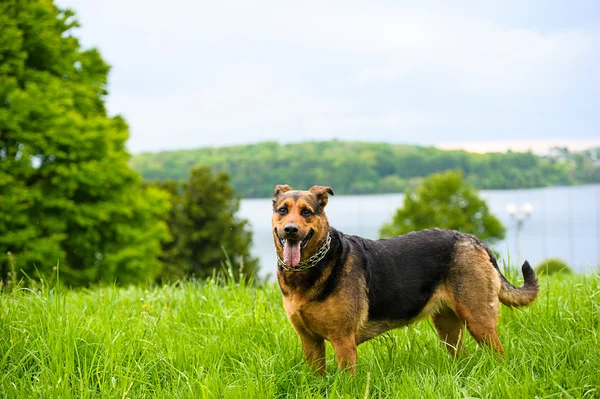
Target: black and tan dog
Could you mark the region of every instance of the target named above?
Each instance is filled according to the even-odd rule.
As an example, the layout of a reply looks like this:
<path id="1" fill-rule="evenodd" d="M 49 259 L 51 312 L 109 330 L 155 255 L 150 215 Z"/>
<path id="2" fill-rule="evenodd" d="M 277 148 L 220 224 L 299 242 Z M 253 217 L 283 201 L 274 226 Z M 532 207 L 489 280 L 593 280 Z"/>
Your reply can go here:
<path id="1" fill-rule="evenodd" d="M 532 303 L 538 294 L 538 281 L 528 262 L 523 264 L 524 285 L 518 288 L 509 283 L 499 270 L 496 260 L 486 245 L 476 237 L 451 230 L 429 229 L 377 241 L 344 234 L 330 227 L 324 209 L 333 190 L 329 187 L 315 186 L 308 191 L 293 190 L 287 185 L 277 185 L 274 192 L 272 224 L 274 240 L 278 258 L 278 278 L 288 319 L 301 339 L 304 354 L 309 364 L 321 374 L 325 371 L 325 338 L 332 343 L 339 368 L 354 371 L 356 366 L 356 346 L 390 329 L 405 326 L 430 314 L 441 339 L 453 355 L 460 351 L 465 326 L 478 343 L 489 345 L 502 357 L 503 349 L 496 330 L 500 302 L 509 306 L 524 306 Z"/>

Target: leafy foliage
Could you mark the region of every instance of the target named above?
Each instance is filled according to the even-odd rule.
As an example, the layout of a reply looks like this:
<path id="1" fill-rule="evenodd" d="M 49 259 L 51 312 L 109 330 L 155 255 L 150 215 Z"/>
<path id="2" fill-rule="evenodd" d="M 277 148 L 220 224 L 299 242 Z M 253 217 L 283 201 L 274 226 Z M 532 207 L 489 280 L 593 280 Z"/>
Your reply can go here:
<path id="1" fill-rule="evenodd" d="M 556 258 L 550 258 L 546 259 L 535 266 L 534 270 L 535 270 L 536 274 L 541 275 L 550 275 L 560 273 L 569 274 L 573 273 L 570 268 L 564 260 Z"/>
<path id="2" fill-rule="evenodd" d="M 252 234 L 247 225 L 247 221 L 238 219 L 234 216 L 239 209 L 239 200 L 229 182 L 229 176 L 224 173 L 213 174 L 212 169 L 206 166 L 192 168 L 189 180 L 186 184 L 169 181 L 156 184 L 171 194 L 171 210 L 167 220 L 172 239 L 163 244 L 163 259 L 164 265 L 160 278 L 166 280 L 171 280 L 186 276 L 206 277 L 221 269 L 227 260 L 235 276 L 241 271 L 247 276 L 257 274 L 258 260 L 249 255 L 252 241 Z"/>
<path id="3" fill-rule="evenodd" d="M 407 191 L 404 201 L 404 206 L 396 211 L 391 223 L 385 224 L 380 231 L 380 237 L 389 237 L 427 228 L 438 227 L 458 230 L 462 232 L 472 234 L 486 241 L 494 241 L 504 238 L 505 228 L 497 218 L 491 214 L 485 201 L 480 198 L 475 190 L 464 180 L 461 172 L 453 171 L 448 171 L 444 173 L 436 173 L 425 179 L 416 189 Z"/>
<path id="4" fill-rule="evenodd" d="M 325 184 L 336 188 L 336 194 L 351 194 L 401 192 L 415 181 L 433 173 L 454 169 L 463 170 L 466 181 L 479 189 L 507 189 L 600 182 L 600 149 L 586 151 L 579 153 L 570 153 L 565 149 L 557 149 L 547 156 L 516 152 L 477 154 L 460 151 L 445 151 L 436 148 L 378 143 L 347 142 L 335 141 L 307 142 L 283 145 L 273 142 L 227 147 L 140 154 L 133 157 L 132 166 L 141 173 L 146 180 L 185 180 L 191 167 L 197 165 L 211 165 L 215 170 L 228 173 L 231 177 L 231 185 L 244 197 L 270 197 L 273 185 L 284 183 L 297 187 L 309 187 L 315 184 Z"/>
<path id="5" fill-rule="evenodd" d="M 120 117 L 108 117 L 104 104 L 109 67 L 96 49 L 82 50 L 78 40 L 71 34 L 78 24 L 71 11 L 58 9 L 51 0 L 5 0 L 0 3 L 0 168 L 0 278 L 6 277 L 8 270 L 7 250 L 14 255 L 17 270 L 22 270 L 29 275 L 47 274 L 60 262 L 61 278 L 69 284 L 86 284 L 96 280 L 131 282 L 153 276 L 160 267 L 158 258 L 161 240 L 167 237 L 166 224 L 154 221 L 168 210 L 168 197 L 162 192 L 153 188 L 141 189 L 139 176 L 128 166 L 129 156 L 125 148 L 128 132 L 127 123 Z"/>

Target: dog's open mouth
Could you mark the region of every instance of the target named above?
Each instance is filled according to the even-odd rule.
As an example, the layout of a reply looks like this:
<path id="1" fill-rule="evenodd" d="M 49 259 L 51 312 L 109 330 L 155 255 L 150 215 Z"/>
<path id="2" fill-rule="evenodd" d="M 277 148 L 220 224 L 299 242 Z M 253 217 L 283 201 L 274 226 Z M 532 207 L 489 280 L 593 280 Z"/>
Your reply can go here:
<path id="1" fill-rule="evenodd" d="M 303 240 L 284 239 L 279 236 L 275 230 L 280 244 L 283 249 L 283 260 L 285 264 L 289 267 L 295 267 L 299 264 L 301 255 L 301 249 L 305 247 L 313 236 L 315 231 L 311 229 L 308 233 Z"/>

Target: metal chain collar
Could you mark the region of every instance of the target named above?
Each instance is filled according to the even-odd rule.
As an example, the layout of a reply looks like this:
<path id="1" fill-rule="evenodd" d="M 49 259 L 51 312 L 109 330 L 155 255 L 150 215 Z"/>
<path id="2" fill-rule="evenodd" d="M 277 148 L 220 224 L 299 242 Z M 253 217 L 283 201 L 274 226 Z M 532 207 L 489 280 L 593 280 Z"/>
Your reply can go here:
<path id="1" fill-rule="evenodd" d="M 321 260 L 322 260 L 330 248 L 331 238 L 329 234 L 328 235 L 325 244 L 312 256 L 304 261 L 300 262 L 296 267 L 288 267 L 282 259 L 277 255 L 277 264 L 287 271 L 293 271 L 297 272 L 306 270 L 313 267 Z"/>

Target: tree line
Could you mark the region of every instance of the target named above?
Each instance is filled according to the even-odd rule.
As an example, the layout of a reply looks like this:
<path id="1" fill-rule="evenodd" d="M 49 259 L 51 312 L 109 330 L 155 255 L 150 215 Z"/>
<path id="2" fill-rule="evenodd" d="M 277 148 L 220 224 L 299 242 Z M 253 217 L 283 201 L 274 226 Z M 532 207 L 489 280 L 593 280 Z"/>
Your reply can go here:
<path id="1" fill-rule="evenodd" d="M 272 142 L 216 148 L 203 148 L 192 150 L 168 151 L 135 155 L 131 162 L 132 167 L 140 173 L 145 180 L 156 181 L 171 179 L 177 180 L 186 178 L 189 168 L 195 165 L 208 165 L 231 176 L 231 183 L 237 192 L 244 197 L 269 197 L 275 184 L 285 183 L 297 187 L 309 187 L 318 183 L 334 187 L 338 194 L 364 194 L 402 192 L 430 174 L 451 169 L 462 171 L 467 182 L 478 189 L 509 189 L 592 183 L 600 183 L 600 148 L 573 153 L 564 148 L 556 148 L 548 155 L 541 156 L 528 152 L 489 153 L 479 154 L 458 150 L 445 150 L 429 147 L 381 143 L 351 142 L 333 140 L 328 141 L 287 144 Z"/>

